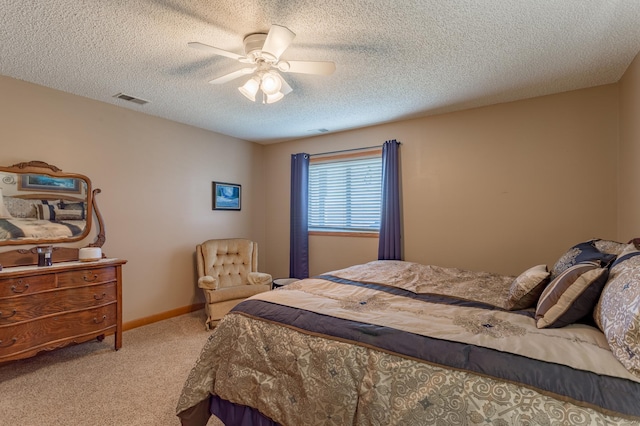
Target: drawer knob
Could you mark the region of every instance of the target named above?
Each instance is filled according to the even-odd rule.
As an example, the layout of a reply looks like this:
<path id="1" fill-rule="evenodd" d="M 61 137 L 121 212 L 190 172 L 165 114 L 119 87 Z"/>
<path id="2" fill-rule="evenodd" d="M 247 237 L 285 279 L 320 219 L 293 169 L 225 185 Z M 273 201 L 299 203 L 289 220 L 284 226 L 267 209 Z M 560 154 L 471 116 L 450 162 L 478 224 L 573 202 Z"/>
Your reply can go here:
<path id="1" fill-rule="evenodd" d="M 95 318 L 93 319 L 95 320 L 93 320 L 95 324 L 99 324 L 105 321 L 107 317 L 106 315 L 103 315 L 101 319 Z"/>
<path id="2" fill-rule="evenodd" d="M 12 317 L 13 316 L 18 312 L 14 309 L 11 314 L 4 316 L 2 311 L 0 311 L 0 319 L 7 319 Z"/>
<path id="3" fill-rule="evenodd" d="M 106 297 L 106 293 L 104 292 L 103 291 L 102 295 L 100 295 L 94 294 L 94 299 L 97 301 L 101 300 Z"/>
<path id="4" fill-rule="evenodd" d="M 13 293 L 24 293 L 29 288 L 29 284 L 24 282 L 20 279 L 17 284 L 18 285 L 14 285 L 10 288 Z"/>
<path id="5" fill-rule="evenodd" d="M 2 340 L 0 340 L 0 348 L 6 348 L 11 346 L 17 342 L 17 338 L 15 337 L 8 342 L 9 343 L 4 343 L 4 345 Z"/>

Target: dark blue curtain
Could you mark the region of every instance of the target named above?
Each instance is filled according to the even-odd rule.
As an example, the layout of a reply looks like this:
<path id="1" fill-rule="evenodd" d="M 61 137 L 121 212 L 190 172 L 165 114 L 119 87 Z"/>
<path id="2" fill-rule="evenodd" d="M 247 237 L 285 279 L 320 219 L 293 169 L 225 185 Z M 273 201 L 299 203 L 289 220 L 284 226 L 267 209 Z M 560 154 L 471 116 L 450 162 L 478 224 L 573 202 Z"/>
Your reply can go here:
<path id="1" fill-rule="evenodd" d="M 400 198 L 399 165 L 399 143 L 395 140 L 384 142 L 382 156 L 382 198 L 381 223 L 379 237 L 378 260 L 402 260 L 401 231 Z"/>
<path id="2" fill-rule="evenodd" d="M 308 186 L 309 164 L 309 155 L 305 153 L 293 154 L 291 158 L 291 195 L 290 218 L 291 223 L 290 230 L 290 266 L 289 277 L 301 279 L 309 277 L 309 268 L 308 255 L 309 251 L 308 236 Z"/>

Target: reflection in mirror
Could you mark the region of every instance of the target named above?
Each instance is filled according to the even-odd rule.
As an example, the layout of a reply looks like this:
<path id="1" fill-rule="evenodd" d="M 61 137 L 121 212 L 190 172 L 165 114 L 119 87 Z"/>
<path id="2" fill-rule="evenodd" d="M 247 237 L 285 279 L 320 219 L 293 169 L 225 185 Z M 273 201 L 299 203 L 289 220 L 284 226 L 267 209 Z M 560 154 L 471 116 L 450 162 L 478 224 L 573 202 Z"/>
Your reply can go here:
<path id="1" fill-rule="evenodd" d="M 46 163 L 34 161 L 27 163 L 22 163 L 9 167 L 0 167 L 0 245 L 55 243 L 78 241 L 87 236 L 91 227 L 92 207 L 91 181 L 86 177 L 78 174 L 64 173 L 56 167 Z"/>

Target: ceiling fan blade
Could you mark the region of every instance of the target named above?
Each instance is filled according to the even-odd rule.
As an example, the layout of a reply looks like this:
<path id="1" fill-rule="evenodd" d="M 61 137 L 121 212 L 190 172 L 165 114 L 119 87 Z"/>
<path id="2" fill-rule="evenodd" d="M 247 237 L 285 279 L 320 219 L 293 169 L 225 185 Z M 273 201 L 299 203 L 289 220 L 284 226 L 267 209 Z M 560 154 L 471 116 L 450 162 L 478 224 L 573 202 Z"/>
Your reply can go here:
<path id="1" fill-rule="evenodd" d="M 334 62 L 326 61 L 283 61 L 278 64 L 278 68 L 283 72 L 325 75 L 331 75 L 335 71 L 336 67 Z"/>
<path id="2" fill-rule="evenodd" d="M 295 33 L 283 26 L 276 25 L 272 25 L 261 50 L 263 54 L 266 53 L 272 56 L 274 60 L 278 60 L 280 56 L 287 48 L 295 37 Z"/>
<path id="3" fill-rule="evenodd" d="M 256 66 L 251 68 L 243 68 L 239 70 L 233 72 L 217 78 L 208 82 L 211 84 L 222 84 L 243 76 L 250 74 L 256 70 Z"/>
<path id="4" fill-rule="evenodd" d="M 218 55 L 227 57 L 233 59 L 240 60 L 245 58 L 244 56 L 231 52 L 201 43 L 197 42 L 188 42 L 188 46 L 199 50 Z"/>

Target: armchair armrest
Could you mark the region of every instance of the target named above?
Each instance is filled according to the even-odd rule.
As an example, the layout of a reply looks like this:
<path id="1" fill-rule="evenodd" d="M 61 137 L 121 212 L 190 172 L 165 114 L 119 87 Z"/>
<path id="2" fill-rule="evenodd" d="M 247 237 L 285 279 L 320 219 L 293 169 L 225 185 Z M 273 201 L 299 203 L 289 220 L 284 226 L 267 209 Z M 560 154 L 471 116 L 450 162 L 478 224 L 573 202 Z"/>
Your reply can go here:
<path id="1" fill-rule="evenodd" d="M 218 283 L 216 279 L 214 277 L 210 276 L 203 276 L 198 279 L 198 286 L 201 288 L 211 290 L 217 290 L 218 288 Z"/>
<path id="2" fill-rule="evenodd" d="M 271 284 L 272 280 L 272 276 L 270 274 L 258 272 L 250 272 L 247 277 L 248 283 L 251 285 Z"/>

